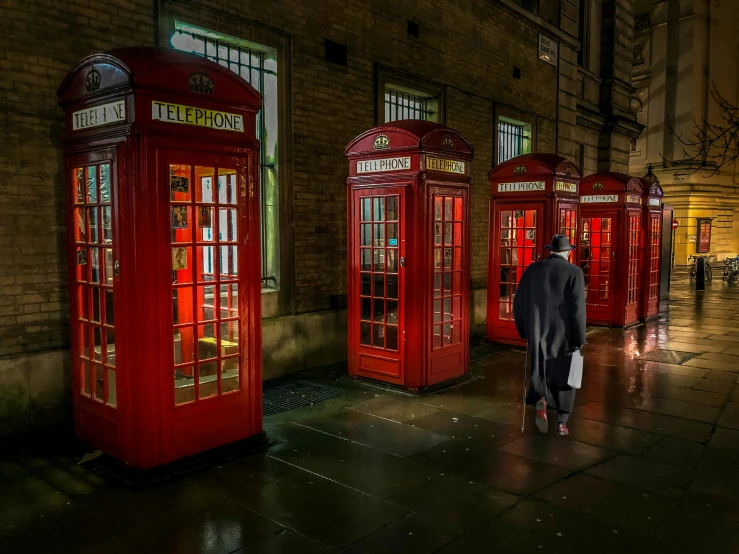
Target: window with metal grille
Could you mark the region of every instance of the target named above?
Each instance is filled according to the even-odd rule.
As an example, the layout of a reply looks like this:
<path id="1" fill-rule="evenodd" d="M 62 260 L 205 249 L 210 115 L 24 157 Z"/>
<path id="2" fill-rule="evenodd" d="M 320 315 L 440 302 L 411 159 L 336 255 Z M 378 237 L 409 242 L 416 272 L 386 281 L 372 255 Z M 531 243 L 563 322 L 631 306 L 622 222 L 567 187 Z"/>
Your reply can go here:
<path id="1" fill-rule="evenodd" d="M 257 137 L 260 142 L 261 226 L 262 288 L 277 289 L 279 284 L 278 169 L 277 163 L 278 143 L 278 109 L 277 54 L 276 50 L 179 22 L 175 22 L 175 32 L 170 41 L 175 49 L 200 55 L 229 69 L 246 80 L 262 95 L 262 108 L 257 116 Z"/>
<path id="2" fill-rule="evenodd" d="M 408 119 L 424 120 L 438 122 L 438 107 L 439 97 L 428 97 L 419 92 L 404 91 L 386 86 L 384 106 L 385 110 L 385 122 Z"/>
<path id="3" fill-rule="evenodd" d="M 531 126 L 527 124 L 506 119 L 500 118 L 498 125 L 498 163 L 501 163 L 519 155 L 529 153 L 531 148 Z"/>

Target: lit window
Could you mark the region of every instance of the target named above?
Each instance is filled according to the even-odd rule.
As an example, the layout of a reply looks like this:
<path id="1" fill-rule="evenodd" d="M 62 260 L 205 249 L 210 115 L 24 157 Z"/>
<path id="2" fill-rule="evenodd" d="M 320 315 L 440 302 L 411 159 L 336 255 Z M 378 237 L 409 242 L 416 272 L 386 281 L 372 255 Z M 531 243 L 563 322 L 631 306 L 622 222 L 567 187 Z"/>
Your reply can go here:
<path id="1" fill-rule="evenodd" d="M 696 249 L 698 253 L 707 253 L 710 251 L 711 241 L 711 219 L 704 218 L 697 220 L 697 230 L 698 234 L 697 247 Z"/>
<path id="2" fill-rule="evenodd" d="M 385 122 L 389 122 L 398 120 L 413 119 L 439 122 L 439 96 L 432 97 L 421 92 L 402 88 L 391 85 L 386 85 L 384 101 Z"/>
<path id="3" fill-rule="evenodd" d="M 506 118 L 500 117 L 498 124 L 498 164 L 520 155 L 526 154 L 531 152 L 531 125 Z"/>
<path id="4" fill-rule="evenodd" d="M 260 142 L 261 224 L 262 284 L 264 288 L 277 289 L 279 284 L 278 183 L 278 111 L 277 50 L 179 22 L 175 22 L 175 32 L 170 41 L 175 49 L 203 56 L 229 69 L 249 82 L 262 96 L 262 108 L 257 117 L 257 137 Z"/>

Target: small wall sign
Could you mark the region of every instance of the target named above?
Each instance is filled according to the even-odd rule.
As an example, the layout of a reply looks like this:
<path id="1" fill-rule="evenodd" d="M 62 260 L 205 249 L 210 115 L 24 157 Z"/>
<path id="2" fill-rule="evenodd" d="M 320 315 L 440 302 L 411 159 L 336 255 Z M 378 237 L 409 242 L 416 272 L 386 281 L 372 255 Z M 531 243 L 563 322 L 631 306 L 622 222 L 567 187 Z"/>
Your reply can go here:
<path id="1" fill-rule="evenodd" d="M 536 182 L 524 182 L 502 183 L 498 183 L 497 190 L 499 192 L 524 192 L 545 191 L 545 181 L 538 181 Z"/>
<path id="2" fill-rule="evenodd" d="M 75 131 L 125 121 L 126 117 L 125 104 L 125 100 L 117 100 L 117 101 L 93 107 L 78 111 L 72 113 L 72 130 Z"/>
<path id="3" fill-rule="evenodd" d="M 556 67 L 558 55 L 557 52 L 558 43 L 542 34 L 539 34 L 539 46 L 538 55 L 539 59 L 548 63 Z"/>
<path id="4" fill-rule="evenodd" d="M 397 171 L 410 170 L 411 166 L 411 159 L 409 155 L 405 157 L 398 157 L 377 159 L 361 161 L 357 161 L 357 174 L 390 171 Z"/>
<path id="5" fill-rule="evenodd" d="M 217 111 L 203 108 L 198 108 L 153 100 L 152 103 L 152 120 L 203 127 L 219 130 L 223 130 L 244 133 L 243 117 L 238 114 Z"/>

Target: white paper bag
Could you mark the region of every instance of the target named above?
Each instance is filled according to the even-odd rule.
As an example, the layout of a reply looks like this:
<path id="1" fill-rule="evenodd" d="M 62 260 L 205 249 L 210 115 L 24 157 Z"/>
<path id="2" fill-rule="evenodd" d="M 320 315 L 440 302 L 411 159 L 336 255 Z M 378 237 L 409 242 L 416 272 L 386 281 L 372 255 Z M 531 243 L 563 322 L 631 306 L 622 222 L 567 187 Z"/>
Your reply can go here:
<path id="1" fill-rule="evenodd" d="M 571 362 L 569 371 L 567 384 L 571 387 L 577 389 L 581 388 L 583 367 L 583 357 L 580 351 L 578 350 L 573 352 L 571 358 Z"/>

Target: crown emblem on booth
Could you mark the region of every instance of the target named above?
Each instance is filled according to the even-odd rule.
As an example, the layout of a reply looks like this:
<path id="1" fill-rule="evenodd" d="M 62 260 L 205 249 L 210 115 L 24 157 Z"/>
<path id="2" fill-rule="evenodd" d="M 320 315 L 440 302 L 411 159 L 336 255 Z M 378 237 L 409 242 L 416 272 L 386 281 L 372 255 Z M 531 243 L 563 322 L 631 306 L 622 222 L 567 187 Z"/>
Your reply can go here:
<path id="1" fill-rule="evenodd" d="M 390 142 L 387 136 L 382 133 L 375 138 L 374 143 L 374 148 L 379 150 L 380 149 L 384 149 L 389 147 Z"/>
<path id="2" fill-rule="evenodd" d="M 190 90 L 196 92 L 207 94 L 212 94 L 214 89 L 214 82 L 201 70 L 198 72 L 190 74 L 188 81 Z"/>
<path id="3" fill-rule="evenodd" d="M 603 190 L 604 186 L 602 182 L 596 182 L 595 184 L 594 182 L 592 189 L 595 191 Z"/>
<path id="4" fill-rule="evenodd" d="M 514 173 L 516 175 L 522 175 L 526 174 L 527 170 L 525 166 L 521 165 L 520 165 L 516 167 L 515 166 Z"/>
<path id="5" fill-rule="evenodd" d="M 101 74 L 93 67 L 87 74 L 85 82 L 87 92 L 91 92 L 95 91 L 99 89 L 101 85 Z"/>
<path id="6" fill-rule="evenodd" d="M 451 136 L 447 135 L 443 138 L 442 144 L 443 148 L 447 149 L 448 150 L 452 150 L 454 146 L 454 142 Z"/>

